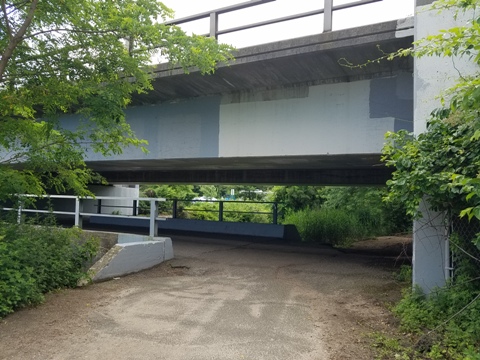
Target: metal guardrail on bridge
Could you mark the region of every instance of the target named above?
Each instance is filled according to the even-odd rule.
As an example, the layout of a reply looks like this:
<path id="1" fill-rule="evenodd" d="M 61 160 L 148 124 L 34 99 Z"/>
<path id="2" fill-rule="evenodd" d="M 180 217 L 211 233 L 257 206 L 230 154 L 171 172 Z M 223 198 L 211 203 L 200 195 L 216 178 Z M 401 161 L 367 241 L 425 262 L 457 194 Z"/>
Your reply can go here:
<path id="1" fill-rule="evenodd" d="M 162 203 L 161 210 L 157 205 L 157 210 L 165 217 L 170 217 L 174 219 L 179 218 L 186 214 L 212 213 L 216 214 L 216 219 L 208 219 L 208 221 L 215 221 L 222 222 L 225 218 L 225 214 L 239 214 L 264 215 L 270 218 L 267 223 L 277 224 L 279 213 L 279 202 L 242 200 L 241 201 L 229 200 L 221 200 L 207 199 L 203 200 L 195 199 L 173 199 L 165 198 Z M 108 216 L 113 216 L 115 215 L 104 214 L 103 211 L 106 208 L 128 208 L 132 209 L 132 216 L 137 216 L 139 212 L 143 212 L 142 215 L 149 214 L 150 210 L 145 211 L 139 202 L 134 200 L 132 206 L 106 205 L 101 201 L 106 197 L 97 197 L 97 211 L 95 215 Z M 250 204 L 265 205 L 270 209 L 264 211 L 260 210 L 232 209 L 237 204 Z M 193 205 L 202 203 L 207 204 L 214 204 L 213 208 L 206 208 L 190 207 Z"/>
<path id="2" fill-rule="evenodd" d="M 197 200 L 133 197 L 115 197 L 107 196 L 85 197 L 80 197 L 69 195 L 47 195 L 43 196 L 27 195 L 18 196 L 18 207 L 0 207 L 1 210 L 17 212 L 17 221 L 19 224 L 22 220 L 22 214 L 48 214 L 70 216 L 74 217 L 74 225 L 80 228 L 83 228 L 83 217 L 99 217 L 131 219 L 132 218 L 149 220 L 149 236 L 158 236 L 158 221 L 166 220 L 167 217 L 175 218 L 179 218 L 180 213 L 217 213 L 217 221 L 222 222 L 225 214 L 246 214 L 272 216 L 268 222 L 278 224 L 279 202 L 251 201 L 215 200 Z M 26 206 L 25 198 L 36 198 L 47 201 L 57 199 L 70 201 L 74 202 L 74 211 L 59 210 L 55 210 L 52 204 L 48 205 L 46 210 Z M 228 205 L 235 205 L 237 204 L 264 204 L 271 209 L 267 211 L 255 210 L 229 210 Z M 183 203 L 188 206 L 192 204 L 199 203 L 215 204 L 216 209 L 204 209 L 184 207 L 180 210 L 179 203 Z M 108 214 L 103 212 L 104 208 L 125 209 L 131 209 L 132 215 L 126 215 L 114 214 L 117 210 Z M 94 202 L 93 207 L 97 209 L 93 212 L 84 211 L 85 204 L 89 202 Z M 133 205 L 122 205 L 117 204 L 109 205 L 104 203 L 109 201 L 116 201 L 129 202 Z M 163 208 L 170 208 L 159 217 L 160 204 L 163 204 Z M 146 210 L 147 216 L 138 216 L 140 207 Z M 149 205 L 145 209 L 145 204 Z M 224 204 L 228 204 L 226 209 Z"/>
<path id="3" fill-rule="evenodd" d="M 83 226 L 83 218 L 87 216 L 126 218 L 130 218 L 133 216 L 128 216 L 109 214 L 104 214 L 97 212 L 83 212 L 85 203 L 89 201 L 95 201 L 98 210 L 98 204 L 101 204 L 102 200 L 112 200 L 131 201 L 133 206 L 132 209 L 137 207 L 138 201 L 144 201 L 149 203 L 150 214 L 149 217 L 138 217 L 149 221 L 149 236 L 158 236 L 158 227 L 157 222 L 165 219 L 158 216 L 158 211 L 159 203 L 166 200 L 163 198 L 152 198 L 130 197 L 112 197 L 108 196 L 86 197 L 81 197 L 66 195 L 48 195 L 44 196 L 26 195 L 18 196 L 18 207 L 3 207 L 2 210 L 9 211 L 17 211 L 17 222 L 22 222 L 22 213 L 48 214 L 74 216 L 74 225 L 80 228 Z M 51 209 L 49 210 L 44 210 L 32 208 L 26 208 L 22 199 L 33 197 L 46 200 L 55 199 L 64 199 L 74 201 L 75 211 L 63 211 Z M 133 215 L 136 215 L 135 210 Z"/>
<path id="4" fill-rule="evenodd" d="M 360 0 L 334 6 L 334 0 L 324 0 L 324 8 L 315 10 L 268 20 L 241 26 L 220 30 L 218 25 L 219 21 L 219 15 L 275 1 L 277 0 L 252 0 L 241 3 L 190 16 L 165 22 L 166 25 L 179 25 L 208 18 L 210 19 L 210 33 L 203 35 L 217 38 L 221 35 L 273 24 L 279 23 L 322 14 L 324 15 L 324 25 L 323 32 L 327 32 L 332 31 L 333 15 L 334 11 L 350 8 L 384 0 Z"/>

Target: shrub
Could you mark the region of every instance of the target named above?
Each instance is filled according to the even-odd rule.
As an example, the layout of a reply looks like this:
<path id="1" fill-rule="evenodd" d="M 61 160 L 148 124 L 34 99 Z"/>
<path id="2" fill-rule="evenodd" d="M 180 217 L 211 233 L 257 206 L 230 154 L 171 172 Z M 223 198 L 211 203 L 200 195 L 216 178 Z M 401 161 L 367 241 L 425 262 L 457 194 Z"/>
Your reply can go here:
<path id="1" fill-rule="evenodd" d="M 212 202 L 213 203 L 207 202 L 195 202 L 184 208 L 179 210 L 178 217 L 180 218 L 200 220 L 217 221 L 219 220 L 218 210 L 219 206 L 218 203 Z"/>
<path id="2" fill-rule="evenodd" d="M 478 290 L 471 283 L 460 286 L 450 285 L 435 292 L 428 297 L 424 296 L 418 288 L 412 292 L 410 288 L 405 296 L 395 308 L 395 313 L 400 317 L 403 330 L 413 334 L 413 350 L 419 354 L 417 358 L 462 360 L 466 359 L 475 360 L 480 359 L 480 321 L 478 321 L 480 314 L 480 300 L 478 296 Z"/>
<path id="3" fill-rule="evenodd" d="M 371 236 L 388 235 L 393 233 L 410 232 L 412 227 L 412 217 L 406 214 L 405 206 L 399 201 L 394 201 L 386 202 L 383 200 L 387 193 L 385 188 L 365 187 L 331 187 L 324 190 L 324 195 L 325 201 L 321 208 L 327 208 L 342 209 L 350 213 L 357 218 L 361 226 L 360 230 L 364 232 L 365 236 Z"/>
<path id="4" fill-rule="evenodd" d="M 245 203 L 229 201 L 225 201 L 223 204 L 224 210 L 223 217 L 223 221 L 234 222 L 270 223 L 272 222 L 272 204 L 252 203 Z M 219 202 L 194 202 L 179 211 L 178 217 L 183 218 L 201 220 L 218 221 L 219 217 Z"/>
<path id="5" fill-rule="evenodd" d="M 306 209 L 286 216 L 284 223 L 295 225 L 303 241 L 311 242 L 326 243 L 334 245 L 347 245 L 355 239 L 361 236 L 361 226 L 357 218 L 351 214 L 343 210 L 337 209 Z"/>
<path id="6" fill-rule="evenodd" d="M 224 221 L 239 222 L 266 223 L 272 223 L 272 204 L 252 203 L 224 202 Z"/>
<path id="7" fill-rule="evenodd" d="M 86 276 L 85 264 L 92 259 L 98 249 L 98 241 L 92 238 L 85 241 L 80 240 L 80 229 L 63 229 L 52 226 L 41 226 L 1 224 L 0 249 L 0 317 L 5 316 L 16 308 L 32 304 L 37 304 L 43 301 L 43 294 L 53 290 L 65 287 L 75 287 L 78 281 Z"/>

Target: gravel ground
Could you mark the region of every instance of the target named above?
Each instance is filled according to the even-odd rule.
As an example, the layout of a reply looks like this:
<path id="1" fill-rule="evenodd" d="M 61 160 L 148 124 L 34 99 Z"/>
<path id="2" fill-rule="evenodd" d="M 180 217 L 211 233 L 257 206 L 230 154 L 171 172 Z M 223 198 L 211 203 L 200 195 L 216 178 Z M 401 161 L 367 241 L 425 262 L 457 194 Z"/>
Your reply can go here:
<path id="1" fill-rule="evenodd" d="M 49 294 L 45 303 L 35 308 L 23 309 L 0 321 L 0 359 L 164 359 L 168 360 L 245 359 L 299 359 L 341 359 L 370 360 L 374 358 L 368 335 L 375 331 L 389 332 L 396 324 L 386 306 L 400 298 L 400 286 L 393 280 L 392 273 L 401 263 L 391 245 L 406 243 L 407 239 L 390 237 L 374 241 L 370 248 L 376 250 L 369 254 L 367 245 L 358 245 L 346 252 L 326 247 L 304 248 L 236 240 L 173 238 L 175 259 L 143 272 L 91 286 Z"/>

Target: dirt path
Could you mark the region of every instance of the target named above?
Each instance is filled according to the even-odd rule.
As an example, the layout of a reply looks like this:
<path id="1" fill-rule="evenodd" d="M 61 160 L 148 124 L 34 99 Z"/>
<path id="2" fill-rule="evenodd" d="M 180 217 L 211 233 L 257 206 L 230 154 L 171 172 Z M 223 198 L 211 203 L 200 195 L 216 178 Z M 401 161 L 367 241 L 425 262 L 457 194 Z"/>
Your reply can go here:
<path id="1" fill-rule="evenodd" d="M 236 241 L 193 242 L 189 239 L 173 239 L 176 259 L 145 272 L 80 289 L 64 291 L 49 295 L 46 303 L 36 308 L 22 310 L 0 321 L 0 359 L 164 359 L 168 360 L 239 359 L 306 359 L 346 359 L 373 359 L 367 335 L 373 331 L 388 331 L 393 321 L 384 305 L 397 299 L 401 290 L 391 276 L 396 259 L 355 253 L 344 253 L 331 249 L 294 249 L 282 246 L 262 245 Z"/>

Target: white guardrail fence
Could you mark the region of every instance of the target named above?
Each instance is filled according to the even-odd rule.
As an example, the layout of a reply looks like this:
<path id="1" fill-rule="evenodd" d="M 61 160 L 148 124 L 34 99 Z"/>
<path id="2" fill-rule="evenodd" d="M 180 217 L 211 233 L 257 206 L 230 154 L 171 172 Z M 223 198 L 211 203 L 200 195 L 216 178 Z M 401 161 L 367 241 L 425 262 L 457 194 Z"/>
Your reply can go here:
<path id="1" fill-rule="evenodd" d="M 99 217 L 124 218 L 129 218 L 144 219 L 149 221 L 149 236 L 158 236 L 158 222 L 166 219 L 158 216 L 158 206 L 159 202 L 164 202 L 165 198 L 119 197 L 102 196 L 92 197 L 80 197 L 69 195 L 47 195 L 43 196 L 29 195 L 18 196 L 19 207 L 2 207 L 1 210 L 10 211 L 17 211 L 17 223 L 21 222 L 23 213 L 53 214 L 58 215 L 74 216 L 74 225 L 82 229 L 84 217 L 94 216 Z M 84 212 L 85 204 L 93 201 L 98 203 L 93 205 L 99 208 L 102 201 L 114 201 L 131 202 L 133 205 L 133 215 L 126 215 L 104 214 L 97 212 Z M 41 200 L 49 200 L 60 199 L 71 200 L 74 204 L 74 211 L 62 210 L 44 210 L 32 208 L 26 208 L 23 204 L 22 198 L 27 198 L 30 197 L 35 197 Z M 150 203 L 150 213 L 149 217 L 136 216 L 136 209 L 140 201 L 144 201 Z M 71 203 L 68 207 L 73 207 Z M 119 207 L 126 207 L 124 206 L 116 206 Z"/>

